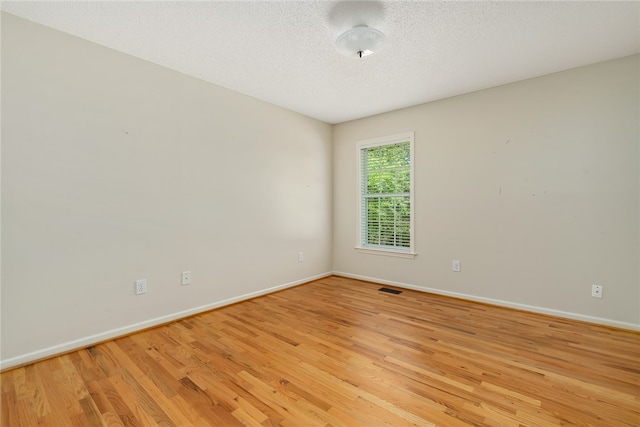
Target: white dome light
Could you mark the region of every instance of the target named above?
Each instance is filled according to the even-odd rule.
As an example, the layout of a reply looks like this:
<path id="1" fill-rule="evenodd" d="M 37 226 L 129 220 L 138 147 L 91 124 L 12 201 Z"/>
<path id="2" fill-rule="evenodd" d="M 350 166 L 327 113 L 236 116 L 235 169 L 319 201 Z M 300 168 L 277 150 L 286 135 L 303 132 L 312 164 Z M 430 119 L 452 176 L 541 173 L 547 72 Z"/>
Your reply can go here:
<path id="1" fill-rule="evenodd" d="M 380 31 L 363 25 L 364 26 L 358 26 L 340 35 L 336 41 L 336 47 L 340 53 L 348 57 L 361 58 L 375 53 L 384 44 L 385 38 L 384 34 Z"/>

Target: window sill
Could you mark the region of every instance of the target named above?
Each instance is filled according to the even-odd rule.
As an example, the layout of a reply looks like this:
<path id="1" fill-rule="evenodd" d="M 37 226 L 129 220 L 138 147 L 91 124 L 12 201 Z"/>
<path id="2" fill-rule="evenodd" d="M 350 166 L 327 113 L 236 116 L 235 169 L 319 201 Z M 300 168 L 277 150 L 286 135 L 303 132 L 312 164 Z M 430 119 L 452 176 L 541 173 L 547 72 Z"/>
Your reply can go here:
<path id="1" fill-rule="evenodd" d="M 408 258 L 412 259 L 416 257 L 418 253 L 410 252 L 404 252 L 391 250 L 381 249 L 366 248 L 360 247 L 355 247 L 356 252 L 366 254 L 376 255 L 387 256 L 402 258 Z"/>

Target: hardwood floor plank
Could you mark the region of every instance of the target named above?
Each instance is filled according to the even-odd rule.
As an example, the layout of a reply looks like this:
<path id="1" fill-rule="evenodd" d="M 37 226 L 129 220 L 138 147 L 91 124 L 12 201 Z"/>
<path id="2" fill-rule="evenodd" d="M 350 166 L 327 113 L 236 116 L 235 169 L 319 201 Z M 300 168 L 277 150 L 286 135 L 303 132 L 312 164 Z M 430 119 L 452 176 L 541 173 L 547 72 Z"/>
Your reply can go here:
<path id="1" fill-rule="evenodd" d="M 238 406 L 237 411 L 241 411 L 257 423 L 261 423 L 267 420 L 268 416 L 250 403 L 250 402 L 239 396 L 237 396 L 233 399 L 237 402 Z"/>
<path id="2" fill-rule="evenodd" d="M 266 426 L 269 425 L 281 425 L 284 418 L 277 412 L 274 409 L 263 402 L 251 392 L 252 388 L 250 384 L 246 382 L 239 377 L 224 382 L 225 386 L 234 393 L 233 395 L 245 400 L 258 412 L 264 414 L 264 420 L 260 423 Z M 238 400 L 238 406 L 246 409 L 242 402 Z M 256 417 L 256 419 L 260 419 L 260 417 Z"/>
<path id="3" fill-rule="evenodd" d="M 124 369 L 120 370 L 119 377 L 127 384 L 129 388 L 138 398 L 139 402 L 146 413 L 153 419 L 156 424 L 169 426 L 180 425 L 189 421 L 178 411 L 172 414 L 178 419 L 173 419 L 168 413 L 172 407 L 172 403 L 170 397 L 175 396 L 175 391 L 169 397 L 163 392 L 163 387 L 158 385 L 156 378 L 157 371 L 149 370 L 147 365 L 143 364 L 137 364 L 135 359 L 130 358 L 131 352 L 127 353 L 121 348 L 126 347 L 129 343 L 126 339 L 117 343 L 109 342 L 104 344 L 105 347 L 110 347 L 111 354 L 119 360 Z M 143 349 L 138 349 L 137 354 L 146 355 Z"/>
<path id="4" fill-rule="evenodd" d="M 145 384 L 147 377 L 155 387 L 145 387 L 145 389 L 158 389 L 168 400 L 177 394 L 174 386 L 176 378 L 169 373 L 165 368 L 148 354 L 148 346 L 143 343 L 138 343 L 139 334 L 118 341 L 117 346 L 107 342 L 107 346 L 111 345 L 111 350 L 114 354 L 118 354 L 120 360 L 128 359 L 131 363 L 126 364 L 129 370 L 136 373 L 136 378 L 145 378 Z"/>
<path id="5" fill-rule="evenodd" d="M 221 425 L 238 426 L 242 424 L 234 417 L 228 413 L 220 410 L 218 402 L 206 391 L 200 387 L 189 378 L 185 377 L 178 382 L 183 386 L 177 390 L 180 395 L 200 416 L 211 424 L 216 425 Z"/>
<path id="6" fill-rule="evenodd" d="M 640 333 L 584 323 L 407 290 L 397 296 L 377 291 L 381 285 L 338 277 L 327 278 L 226 307 L 10 371 L 1 373 L 2 426 L 68 425 L 73 426 L 323 426 L 504 426 L 532 427 L 574 425 L 613 427 L 640 427 Z"/>
<path id="7" fill-rule="evenodd" d="M 18 400 L 27 399 L 25 400 L 32 399 L 35 394 L 35 383 L 31 377 L 27 377 L 27 371 L 32 372 L 33 369 L 28 370 L 27 367 L 19 368 L 12 371 L 12 375 L 2 376 L 3 384 L 6 380 L 8 384 L 12 384 Z"/>
<path id="8" fill-rule="evenodd" d="M 80 425 L 103 426 L 107 426 L 106 419 L 103 418 L 98 409 L 94 401 L 89 397 L 84 398 L 80 399 L 80 405 L 82 409 L 82 418 L 79 419 L 77 424 Z"/>
<path id="9" fill-rule="evenodd" d="M 55 369 L 54 362 L 57 362 L 57 359 L 50 359 L 35 365 L 37 390 L 36 395 L 36 400 L 39 411 L 40 422 L 47 424 L 57 419 L 62 421 L 66 419 L 66 415 L 64 414 L 65 404 L 63 400 L 59 398 L 59 391 L 55 382 L 52 377 L 52 369 Z"/>
<path id="10" fill-rule="evenodd" d="M 9 425 L 10 420 L 16 419 L 17 415 L 15 411 L 17 400 L 11 376 L 7 376 L 7 377 L 3 379 L 0 385 L 1 392 L 0 399 L 2 410 L 0 414 L 0 419 L 3 425 Z"/>
<path id="11" fill-rule="evenodd" d="M 20 420 L 20 426 L 23 427 L 38 426 L 38 419 L 35 411 L 30 401 L 22 399 L 17 401 L 14 408 L 12 412 L 12 416 L 5 422 L 4 418 L 1 425 L 6 426 L 10 426 L 15 424 L 15 420 Z"/>
<path id="12" fill-rule="evenodd" d="M 295 400 L 273 387 L 262 379 L 254 376 L 250 373 L 246 371 L 242 371 L 239 376 L 252 385 L 252 394 L 283 416 L 283 420 L 287 420 L 287 424 L 295 425 L 316 426 L 323 426 L 327 423 L 312 411 L 309 411 L 310 404 L 302 399 Z"/>
<path id="13" fill-rule="evenodd" d="M 139 398 L 136 394 L 121 377 L 119 374 L 108 378 L 109 383 L 108 387 L 113 389 L 118 395 L 118 399 L 126 406 L 125 410 L 120 409 L 121 414 L 120 417 L 125 426 L 154 426 L 158 424 L 153 420 L 152 415 L 147 413 L 144 408 L 144 404 L 138 400 Z M 149 399 L 143 393 L 141 399 Z"/>
<path id="14" fill-rule="evenodd" d="M 262 424 L 255 419 L 242 408 L 238 408 L 231 412 L 231 413 L 242 425 L 252 427 L 262 427 Z"/>
<path id="15" fill-rule="evenodd" d="M 122 399 L 122 397 L 116 390 L 103 372 L 100 371 L 89 356 L 86 350 L 76 352 L 68 354 L 68 356 L 84 382 L 88 392 L 103 418 L 108 419 L 109 425 L 117 425 L 117 422 L 113 420 L 113 415 L 117 416 L 120 423 L 127 426 L 132 425 L 137 425 L 132 412 Z"/>

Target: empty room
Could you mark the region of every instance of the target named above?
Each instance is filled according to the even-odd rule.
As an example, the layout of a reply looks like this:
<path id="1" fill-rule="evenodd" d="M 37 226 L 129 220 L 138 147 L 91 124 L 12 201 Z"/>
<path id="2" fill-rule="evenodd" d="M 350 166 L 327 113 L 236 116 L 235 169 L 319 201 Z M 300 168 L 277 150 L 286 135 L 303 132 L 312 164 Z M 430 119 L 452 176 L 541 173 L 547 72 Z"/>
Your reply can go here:
<path id="1" fill-rule="evenodd" d="M 565 426 L 640 427 L 640 2 L 346 1 L 1 1 L 1 152 L 0 425 L 5 426 L 444 426 Z"/>

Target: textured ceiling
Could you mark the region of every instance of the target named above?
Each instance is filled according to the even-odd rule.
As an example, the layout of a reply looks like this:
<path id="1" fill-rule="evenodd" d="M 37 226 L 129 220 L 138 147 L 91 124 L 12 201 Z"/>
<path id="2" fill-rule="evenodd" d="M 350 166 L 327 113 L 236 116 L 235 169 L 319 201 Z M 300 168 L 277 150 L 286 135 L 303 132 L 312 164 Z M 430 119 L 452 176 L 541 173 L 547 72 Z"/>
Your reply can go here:
<path id="1" fill-rule="evenodd" d="M 330 123 L 337 123 L 597 62 L 640 52 L 640 2 L 358 2 L 297 1 L 131 2 L 1 2 L 2 10 L 132 55 Z M 361 23 L 381 30 L 388 37 L 385 46 L 377 54 L 361 59 L 346 58 L 337 53 L 333 43 L 341 33 Z"/>

